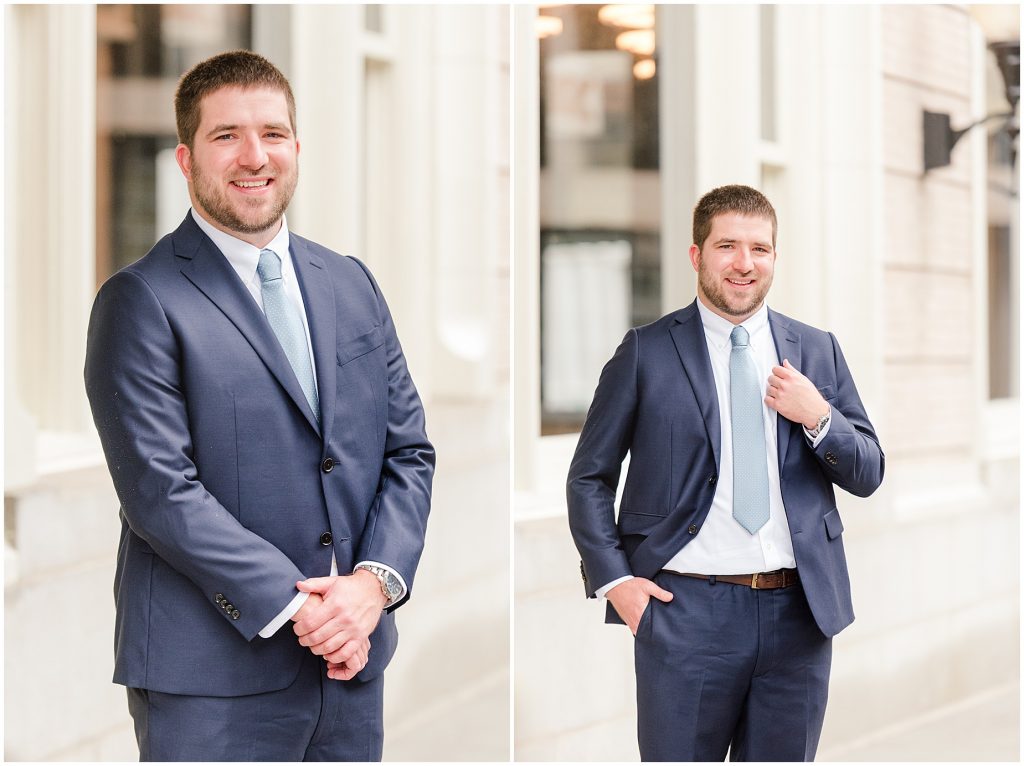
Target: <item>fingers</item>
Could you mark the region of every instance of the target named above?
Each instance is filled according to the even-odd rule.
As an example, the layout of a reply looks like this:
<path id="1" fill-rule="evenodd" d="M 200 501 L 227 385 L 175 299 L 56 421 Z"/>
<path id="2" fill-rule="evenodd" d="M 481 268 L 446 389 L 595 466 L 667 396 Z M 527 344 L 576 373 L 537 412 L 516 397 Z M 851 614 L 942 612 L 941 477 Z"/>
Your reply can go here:
<path id="1" fill-rule="evenodd" d="M 353 660 L 358 661 L 361 657 L 364 666 L 367 654 L 365 642 L 353 639 L 346 642 L 335 651 L 332 651 L 323 655 L 326 660 L 336 663 L 347 663 Z"/>
<path id="2" fill-rule="evenodd" d="M 301 618 L 296 621 L 293 627 L 293 631 L 297 636 L 302 637 L 306 636 L 319 630 L 329 623 L 332 619 L 332 615 L 327 611 L 319 608 L 307 614 L 303 614 Z M 330 634 L 326 634 L 319 640 L 313 643 L 318 643 Z"/>
<path id="3" fill-rule="evenodd" d="M 351 680 L 362 668 L 351 668 L 346 665 L 339 665 L 336 670 L 328 670 L 328 677 L 334 680 L 343 681 Z"/>
<path id="4" fill-rule="evenodd" d="M 309 593 L 318 593 L 322 594 L 327 592 L 332 583 L 332 577 L 322 577 L 320 578 L 310 578 L 296 583 L 296 587 L 299 591 Z"/>
<path id="5" fill-rule="evenodd" d="M 302 623 L 297 623 L 295 629 L 298 636 L 300 645 L 308 647 L 312 647 L 320 645 L 339 634 L 343 634 L 347 632 L 347 626 L 340 620 L 336 616 L 329 619 L 321 625 L 305 633 L 299 633 L 299 627 Z M 350 636 L 346 636 L 344 640 L 348 640 Z"/>
<path id="6" fill-rule="evenodd" d="M 352 650 L 351 654 L 345 661 L 336 661 L 328 656 L 327 660 L 327 674 L 330 679 L 344 681 L 350 680 L 367 665 L 370 646 L 370 642 L 366 639 L 358 641 L 354 640 L 347 643 L 339 653 Z"/>

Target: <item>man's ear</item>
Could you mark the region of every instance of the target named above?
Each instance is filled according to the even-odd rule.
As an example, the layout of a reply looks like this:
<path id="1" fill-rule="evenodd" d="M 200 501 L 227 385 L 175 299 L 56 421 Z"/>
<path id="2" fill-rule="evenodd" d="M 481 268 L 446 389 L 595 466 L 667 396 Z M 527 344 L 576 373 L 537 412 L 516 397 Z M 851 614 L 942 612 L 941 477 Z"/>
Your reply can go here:
<path id="1" fill-rule="evenodd" d="M 695 271 L 699 271 L 701 254 L 700 249 L 696 244 L 692 244 L 689 249 L 689 257 L 692 265 Z"/>
<path id="2" fill-rule="evenodd" d="M 175 157 L 178 165 L 187 182 L 191 182 L 191 171 L 192 163 L 190 150 L 185 144 L 181 143 L 176 147 L 175 153 Z"/>

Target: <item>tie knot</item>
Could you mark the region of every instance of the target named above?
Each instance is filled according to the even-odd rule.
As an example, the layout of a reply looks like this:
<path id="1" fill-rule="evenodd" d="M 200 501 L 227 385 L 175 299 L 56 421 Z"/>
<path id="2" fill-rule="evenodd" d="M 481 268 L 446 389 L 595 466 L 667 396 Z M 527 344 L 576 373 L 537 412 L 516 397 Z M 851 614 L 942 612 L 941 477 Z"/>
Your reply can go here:
<path id="1" fill-rule="evenodd" d="M 749 343 L 749 333 L 744 327 L 737 325 L 732 331 L 730 336 L 733 347 L 746 347 Z"/>
<path id="2" fill-rule="evenodd" d="M 261 250 L 257 270 L 262 283 L 280 279 L 282 275 L 281 268 L 281 259 L 273 250 L 267 249 Z"/>

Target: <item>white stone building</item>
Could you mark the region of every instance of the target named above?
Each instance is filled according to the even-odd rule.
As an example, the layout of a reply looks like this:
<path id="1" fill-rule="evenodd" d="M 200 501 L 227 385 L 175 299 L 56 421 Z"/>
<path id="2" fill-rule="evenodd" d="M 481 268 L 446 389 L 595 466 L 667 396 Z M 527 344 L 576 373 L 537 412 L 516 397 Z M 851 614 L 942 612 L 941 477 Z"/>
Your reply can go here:
<path id="1" fill-rule="evenodd" d="M 746 183 L 763 189 L 779 211 L 778 259 L 770 306 L 837 334 L 888 459 L 884 486 L 866 501 L 839 492 L 857 621 L 836 639 L 830 700 L 819 757 L 858 760 L 884 737 L 894 760 L 1017 759 L 1019 651 L 1019 165 L 1010 169 L 998 120 L 970 131 L 954 149 L 950 166 L 923 172 L 923 109 L 950 114 L 954 129 L 1007 108 L 1002 81 L 974 11 L 965 6 L 663 6 L 649 20 L 635 15 L 617 28 L 599 7 L 514 8 L 514 368 L 515 752 L 518 760 L 633 760 L 637 759 L 631 637 L 623 628 L 603 625 L 603 604 L 585 599 L 566 519 L 564 481 L 597 374 L 629 325 L 648 321 L 692 301 L 696 282 L 687 258 L 691 212 L 700 194 L 723 183 Z M 929 742 L 913 738 L 914 723 L 951 709 L 970 722 L 978 700 L 993 700 L 998 711 L 983 731 L 949 732 Z M 566 367 L 588 370 L 585 390 Z M 997 728 L 1006 748 L 984 749 Z M 623 43 L 622 29 L 647 31 Z M 940 750 L 957 736 L 959 749 Z M 625 247 L 625 261 L 608 253 Z M 1019 41 L 1019 19 L 1009 31 Z"/>
<path id="2" fill-rule="evenodd" d="M 117 267 L 140 257 L 184 216 L 189 200 L 174 162 L 173 89 L 180 72 L 210 54 L 247 46 L 273 60 L 292 81 L 298 105 L 301 183 L 287 217 L 292 230 L 368 262 L 383 287 L 425 404 L 428 430 L 438 452 L 433 511 L 415 596 L 398 614 L 402 642 L 386 681 L 386 760 L 504 760 L 509 757 L 508 478 L 509 468 L 508 9 L 498 6 L 170 6 L 18 5 L 4 8 L 5 56 L 5 312 L 5 755 L 8 760 L 136 760 L 124 690 L 112 684 L 113 576 L 118 529 L 117 504 L 91 422 L 82 382 L 86 323 L 98 284 Z"/>

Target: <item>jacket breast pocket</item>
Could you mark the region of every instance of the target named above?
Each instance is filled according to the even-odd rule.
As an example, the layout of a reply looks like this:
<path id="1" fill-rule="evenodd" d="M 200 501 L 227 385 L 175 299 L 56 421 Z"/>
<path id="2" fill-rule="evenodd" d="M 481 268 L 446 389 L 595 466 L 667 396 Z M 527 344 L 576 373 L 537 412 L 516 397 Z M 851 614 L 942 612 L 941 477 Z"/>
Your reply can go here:
<path id="1" fill-rule="evenodd" d="M 337 350 L 337 363 L 339 367 L 344 365 L 373 351 L 384 344 L 384 334 L 381 326 L 377 325 L 368 332 L 346 340 L 340 341 Z"/>
<path id="2" fill-rule="evenodd" d="M 827 535 L 829 540 L 833 540 L 839 537 L 844 530 L 843 524 L 837 508 L 834 508 L 825 515 L 824 519 Z"/>

